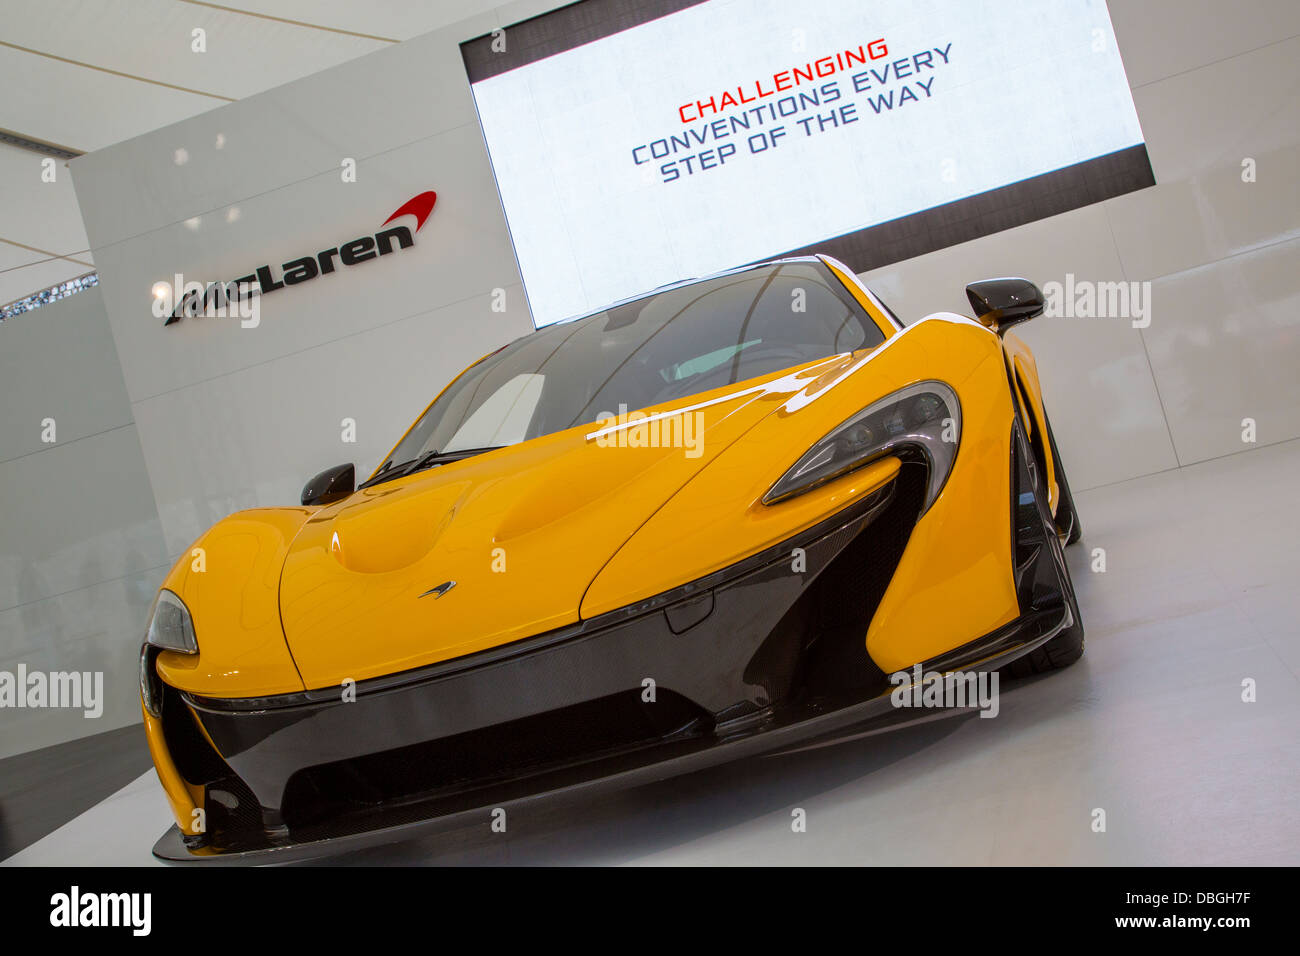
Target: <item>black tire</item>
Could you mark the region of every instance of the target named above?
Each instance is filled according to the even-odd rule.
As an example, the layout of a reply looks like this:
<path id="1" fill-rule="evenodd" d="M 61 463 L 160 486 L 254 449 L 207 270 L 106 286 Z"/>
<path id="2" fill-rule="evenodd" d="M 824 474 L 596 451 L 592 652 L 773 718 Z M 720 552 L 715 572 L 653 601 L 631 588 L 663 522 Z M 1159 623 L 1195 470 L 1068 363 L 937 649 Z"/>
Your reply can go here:
<path id="1" fill-rule="evenodd" d="M 1064 600 L 1070 609 L 1073 619 L 1072 624 L 1035 650 L 1011 662 L 1000 669 L 1003 674 L 1013 679 L 1026 677 L 1064 668 L 1081 658 L 1085 645 L 1084 628 L 1069 570 L 1064 557 L 1064 547 L 1056 530 L 1056 523 L 1049 510 L 1045 495 L 1035 495 L 1039 503 L 1039 512 L 1044 528 L 1048 532 L 1045 536 L 1052 560 L 1058 564 Z M 1068 489 L 1062 472 L 1057 472 L 1061 497 L 1057 513 L 1068 500 L 1072 509 L 1072 499 L 1067 499 Z M 1048 428 L 1049 442 L 1052 437 Z M 1052 452 L 1056 454 L 1053 441 Z"/>
<path id="2" fill-rule="evenodd" d="M 1045 414 L 1047 436 L 1054 465 L 1059 497 L 1055 523 L 1058 531 L 1069 529 L 1065 543 L 1066 547 L 1076 543 L 1082 538 L 1082 527 L 1051 427 L 1050 421 Z"/>

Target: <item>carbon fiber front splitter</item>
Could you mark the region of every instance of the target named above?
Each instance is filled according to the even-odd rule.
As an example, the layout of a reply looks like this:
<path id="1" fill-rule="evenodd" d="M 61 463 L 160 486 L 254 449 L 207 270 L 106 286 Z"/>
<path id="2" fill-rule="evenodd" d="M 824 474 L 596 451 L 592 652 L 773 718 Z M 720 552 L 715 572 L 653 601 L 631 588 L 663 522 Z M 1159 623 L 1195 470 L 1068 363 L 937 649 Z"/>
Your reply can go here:
<path id="1" fill-rule="evenodd" d="M 346 832 L 325 833 L 316 838 L 242 850 L 186 847 L 180 830 L 173 824 L 154 845 L 154 856 L 168 863 L 231 864 L 273 864 L 293 862 L 437 834 L 486 821 L 491 811 L 499 806 L 512 815 L 550 805 L 678 776 L 745 757 L 894 730 L 944 714 L 970 712 L 973 706 L 920 710 L 895 707 L 891 690 L 869 699 L 838 704 L 826 699 L 788 706 L 722 735 L 705 735 L 663 743 L 471 791 L 462 805 L 426 816 L 404 819 L 389 812 L 372 827 L 353 823 Z M 1029 612 L 996 631 L 921 666 L 922 674 L 992 672 L 1039 647 L 1075 622 L 1068 605 Z"/>

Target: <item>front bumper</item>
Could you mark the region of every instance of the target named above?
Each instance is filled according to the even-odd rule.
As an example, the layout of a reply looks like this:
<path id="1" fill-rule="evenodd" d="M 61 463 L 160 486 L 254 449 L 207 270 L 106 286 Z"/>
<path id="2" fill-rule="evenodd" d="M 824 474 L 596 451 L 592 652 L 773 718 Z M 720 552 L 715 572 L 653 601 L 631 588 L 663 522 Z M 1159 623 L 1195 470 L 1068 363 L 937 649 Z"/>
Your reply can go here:
<path id="1" fill-rule="evenodd" d="M 508 814 L 674 777 L 746 757 L 793 747 L 829 743 L 851 732 L 854 737 L 886 732 L 933 718 L 933 712 L 896 709 L 887 690 L 872 699 L 837 707 L 811 702 L 784 710 L 770 719 L 724 736 L 699 737 L 661 744 L 648 762 L 644 753 L 616 755 L 519 781 L 482 787 L 455 804 L 445 801 L 403 813 L 392 810 L 372 827 L 358 826 L 358 822 L 297 836 L 290 840 L 242 849 L 188 846 L 174 823 L 153 846 L 154 856 L 169 863 L 250 864 L 288 863 L 427 836 L 488 822 L 493 809 L 504 808 Z M 942 671 L 942 661 L 924 665 L 924 671 L 991 672 L 1034 650 L 1074 623 L 1068 606 L 1049 611 L 1037 611 L 961 649 L 975 661 Z"/>
<path id="2" fill-rule="evenodd" d="M 211 700 L 164 687 L 162 725 L 169 754 L 188 787 L 203 794 L 208 829 L 200 838 L 184 836 L 174 825 L 153 849 L 156 857 L 173 862 L 277 862 L 311 857 L 486 822 L 492 808 L 514 808 L 677 775 L 756 753 L 834 737 L 848 729 L 887 729 L 917 720 L 917 712 L 894 709 L 887 677 L 867 657 L 862 637 L 896 567 L 916 518 L 925 475 L 907 464 L 893 483 L 817 528 L 717 574 L 631 608 L 463 659 L 359 683 L 350 701 L 339 688 L 254 700 Z M 1072 623 L 1068 605 L 1029 610 L 1005 627 L 924 665 L 924 671 L 993 670 L 1038 646 Z"/>

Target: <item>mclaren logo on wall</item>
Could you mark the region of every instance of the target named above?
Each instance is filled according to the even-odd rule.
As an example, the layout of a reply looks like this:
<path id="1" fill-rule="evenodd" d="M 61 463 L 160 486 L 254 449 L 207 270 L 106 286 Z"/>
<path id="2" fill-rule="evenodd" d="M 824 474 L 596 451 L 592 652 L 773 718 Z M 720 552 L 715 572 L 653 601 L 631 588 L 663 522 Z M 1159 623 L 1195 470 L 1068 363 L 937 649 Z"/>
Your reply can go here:
<path id="1" fill-rule="evenodd" d="M 238 303 L 335 272 L 339 266 L 352 266 L 415 245 L 412 230 L 406 225 L 387 226 L 399 218 L 409 215 L 415 218 L 415 232 L 419 231 L 432 212 L 437 198 L 435 191 L 426 191 L 407 201 L 383 222 L 376 233 L 351 240 L 309 256 L 292 259 L 281 264 L 279 279 L 271 265 L 260 265 L 252 273 L 227 283 L 181 283 L 182 277 L 177 276 L 177 303 L 163 324 L 170 325 L 187 316 L 235 314 L 234 306 Z"/>

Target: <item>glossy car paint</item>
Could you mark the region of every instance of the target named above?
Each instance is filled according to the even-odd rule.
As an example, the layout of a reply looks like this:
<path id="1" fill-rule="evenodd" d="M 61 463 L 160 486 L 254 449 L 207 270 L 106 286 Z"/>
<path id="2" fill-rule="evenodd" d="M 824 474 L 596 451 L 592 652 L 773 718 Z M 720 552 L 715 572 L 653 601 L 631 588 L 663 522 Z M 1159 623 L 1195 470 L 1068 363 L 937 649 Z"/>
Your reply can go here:
<path id="1" fill-rule="evenodd" d="M 937 378 L 956 390 L 962 409 L 961 446 L 943 492 L 918 522 L 864 640 L 871 659 L 886 673 L 939 657 L 1014 620 L 1018 614 L 1008 511 L 1012 400 L 1007 376 L 1014 373 L 1027 398 L 1025 432 L 1037 436 L 1044 420 L 1036 369 L 1029 348 L 1009 334 L 1003 339 L 969 318 L 941 313 L 901 329 L 842 265 L 823 259 L 886 335 L 885 343 L 643 410 L 648 414 L 698 414 L 703 420 L 701 455 L 691 459 L 679 448 L 612 448 L 599 445 L 602 426 L 587 424 L 367 488 L 329 506 L 246 510 L 222 520 L 194 544 L 205 560 L 199 571 L 194 551 L 182 558 L 164 581 L 192 610 L 200 651 L 195 655 L 161 652 L 157 672 L 171 687 L 209 698 L 247 698 L 333 687 L 451 660 L 605 614 L 716 571 L 813 527 L 890 482 L 899 466 L 889 457 L 775 506 L 762 505 L 761 496 L 807 448 L 863 406 L 910 383 Z M 158 720 L 148 719 L 145 729 L 178 824 L 185 831 L 197 799 L 167 758 Z M 458 586 L 435 600 L 421 598 L 431 587 L 454 578 Z"/>
<path id="2" fill-rule="evenodd" d="M 167 684 L 202 694 L 221 696 L 258 696 L 304 689 L 302 681 L 285 642 L 278 605 L 278 583 L 290 544 L 316 509 L 295 507 L 255 509 L 231 514 L 202 535 L 169 572 L 162 586 L 180 596 L 191 612 L 200 649 L 196 656 L 165 651 L 158 658 L 157 671 Z"/>

